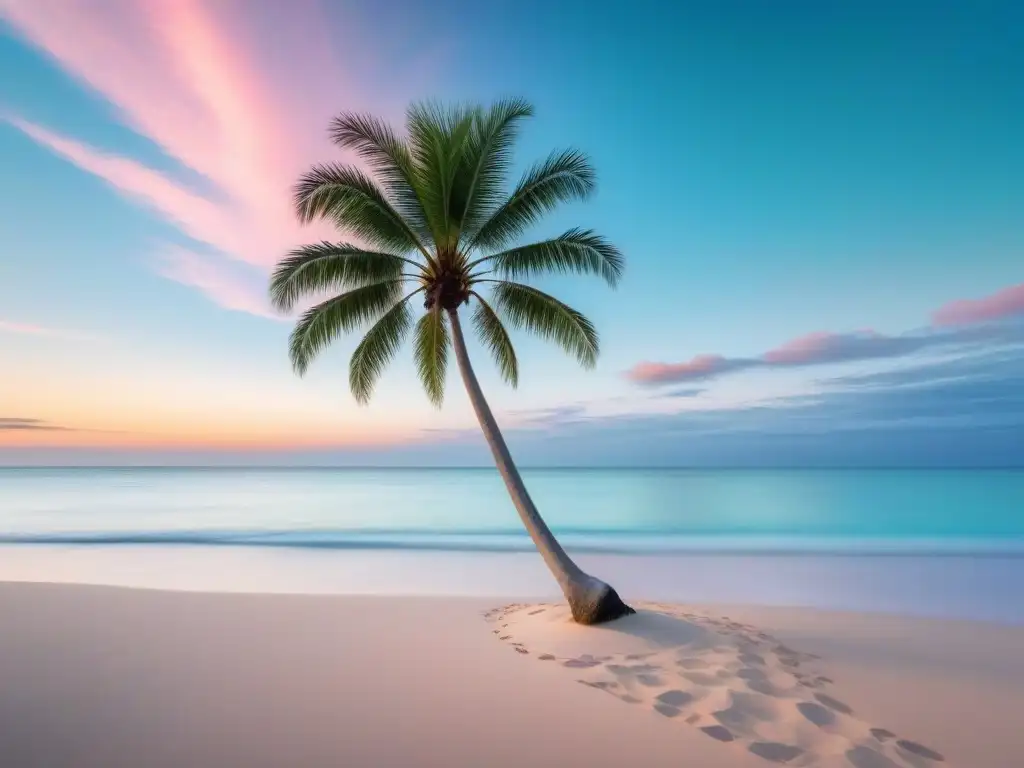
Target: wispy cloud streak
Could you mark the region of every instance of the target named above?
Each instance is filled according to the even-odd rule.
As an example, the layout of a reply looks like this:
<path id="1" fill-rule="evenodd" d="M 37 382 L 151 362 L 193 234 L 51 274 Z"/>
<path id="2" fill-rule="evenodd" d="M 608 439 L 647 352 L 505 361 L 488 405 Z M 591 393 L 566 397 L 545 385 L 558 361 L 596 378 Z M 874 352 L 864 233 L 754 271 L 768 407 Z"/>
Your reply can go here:
<path id="1" fill-rule="evenodd" d="M 0 432 L 27 431 L 69 431 L 69 428 L 34 418 L 8 417 L 0 417 Z"/>
<path id="2" fill-rule="evenodd" d="M 242 229 L 239 213 L 227 205 L 214 203 L 162 174 L 132 160 L 96 150 L 84 144 L 24 120 L 10 118 L 9 122 L 38 143 L 81 168 L 105 180 L 123 194 L 158 212 L 192 238 L 246 261 L 255 254 L 244 241 L 246 230 Z"/>
<path id="3" fill-rule="evenodd" d="M 289 319 L 272 310 L 267 299 L 264 280 L 261 273 L 241 265 L 233 265 L 178 247 L 169 247 L 162 253 L 156 266 L 157 273 L 170 280 L 195 288 L 225 308 L 275 320 L 285 320 Z"/>
<path id="4" fill-rule="evenodd" d="M 25 323 L 0 320 L 0 333 L 27 335 L 82 341 L 96 340 L 98 337 L 90 333 L 73 330 L 53 328 Z"/>
<path id="5" fill-rule="evenodd" d="M 392 116 L 396 110 L 385 98 L 405 102 L 401 94 L 384 94 L 370 83 L 356 87 L 334 57 L 334 48 L 352 49 L 360 36 L 350 28 L 336 41 L 318 3 L 306 0 L 289 4 L 253 4 L 236 0 L 154 0 L 150 3 L 125 0 L 86 4 L 49 0 L 0 0 L 0 17 L 69 72 L 115 105 L 124 123 L 150 140 L 183 169 L 178 173 L 161 171 L 135 159 L 105 152 L 54 130 L 17 117 L 8 120 L 30 138 L 166 218 L 198 243 L 196 250 L 210 250 L 209 265 L 233 259 L 266 270 L 290 248 L 304 241 L 338 236 L 325 228 L 300 229 L 290 208 L 290 188 L 299 174 L 313 163 L 339 155 L 327 140 L 326 127 L 330 116 L 340 109 L 366 109 Z M 160 273 L 195 287 L 225 307 L 251 312 L 251 302 L 238 300 L 239 292 L 249 290 L 248 284 L 232 285 L 225 268 L 214 281 L 209 268 L 197 269 L 191 256 L 173 268 L 161 268 Z M 202 189 L 185 181 L 187 168 L 206 180 Z M 266 316 L 265 307 L 256 304 L 254 314 Z"/>

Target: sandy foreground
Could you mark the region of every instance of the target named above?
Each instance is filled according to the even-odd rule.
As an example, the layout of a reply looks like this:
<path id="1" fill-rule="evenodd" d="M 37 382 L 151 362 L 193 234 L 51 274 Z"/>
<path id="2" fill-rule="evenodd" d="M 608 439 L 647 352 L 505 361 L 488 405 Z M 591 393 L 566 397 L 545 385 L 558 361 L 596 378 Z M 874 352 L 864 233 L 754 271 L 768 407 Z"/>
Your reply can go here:
<path id="1" fill-rule="evenodd" d="M 1024 763 L 1024 629 L 984 624 L 787 609 L 637 604 L 641 613 L 601 629 L 572 626 L 562 605 L 465 598 L 320 596 L 182 593 L 103 587 L 0 582 L 0 766 L 7 768 L 153 768 L 428 766 L 498 768 L 505 766 L 690 766 L 704 768 L 785 765 L 803 766 L 1012 768 Z"/>

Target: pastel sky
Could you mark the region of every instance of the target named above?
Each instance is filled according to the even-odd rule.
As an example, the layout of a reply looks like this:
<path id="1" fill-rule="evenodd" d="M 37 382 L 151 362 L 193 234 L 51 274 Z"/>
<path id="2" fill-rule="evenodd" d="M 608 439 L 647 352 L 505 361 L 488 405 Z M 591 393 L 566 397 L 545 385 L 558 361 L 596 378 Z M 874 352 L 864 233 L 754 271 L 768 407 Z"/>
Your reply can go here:
<path id="1" fill-rule="evenodd" d="M 296 224 L 289 205 L 290 186 L 313 162 L 345 158 L 327 141 L 327 121 L 340 110 L 373 112 L 399 124 L 408 102 L 425 98 L 486 102 L 506 95 L 525 96 L 537 107 L 518 149 L 516 174 L 552 149 L 575 145 L 590 155 L 599 172 L 599 195 L 548 218 L 532 235 L 554 234 L 572 226 L 594 227 L 620 247 L 628 259 L 625 279 L 614 293 L 597 280 L 554 278 L 542 285 L 592 317 L 601 333 L 603 353 L 596 371 L 584 371 L 546 343 L 517 336 L 523 382 L 516 391 L 503 386 L 483 349 L 471 347 L 482 382 L 519 461 L 526 465 L 1024 465 L 1024 5 L 1018 2 L 647 2 L 396 0 L 387 3 L 250 0 L 0 0 L 0 464 L 483 464 L 488 458 L 454 370 L 443 411 L 433 410 L 416 381 L 409 349 L 388 369 L 369 407 L 358 407 L 348 391 L 346 365 L 357 338 L 344 339 L 300 380 L 291 371 L 286 352 L 290 318 L 275 315 L 265 298 L 268 271 L 292 246 L 344 234 Z"/>

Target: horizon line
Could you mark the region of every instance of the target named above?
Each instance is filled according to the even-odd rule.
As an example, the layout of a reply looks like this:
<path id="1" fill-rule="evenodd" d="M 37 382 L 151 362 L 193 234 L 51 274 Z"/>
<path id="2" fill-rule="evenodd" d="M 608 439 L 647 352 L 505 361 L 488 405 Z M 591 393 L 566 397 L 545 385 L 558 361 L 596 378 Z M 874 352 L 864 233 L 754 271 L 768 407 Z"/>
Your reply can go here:
<path id="1" fill-rule="evenodd" d="M 785 470 L 818 471 L 868 470 L 873 471 L 932 471 L 955 470 L 990 471 L 1024 470 L 1024 464 L 988 465 L 923 465 L 917 464 L 895 465 L 867 465 L 846 464 L 842 465 L 728 465 L 712 466 L 690 465 L 522 465 L 519 470 L 577 471 L 626 470 L 643 471 L 658 470 L 719 471 L 748 471 L 755 470 L 772 471 Z M 107 469 L 130 469 L 153 470 L 161 469 L 184 470 L 340 470 L 363 471 L 369 470 L 420 471 L 456 471 L 479 470 L 497 471 L 497 467 L 492 465 L 316 465 L 200 464 L 50 464 L 8 465 L 0 464 L 0 470 Z"/>

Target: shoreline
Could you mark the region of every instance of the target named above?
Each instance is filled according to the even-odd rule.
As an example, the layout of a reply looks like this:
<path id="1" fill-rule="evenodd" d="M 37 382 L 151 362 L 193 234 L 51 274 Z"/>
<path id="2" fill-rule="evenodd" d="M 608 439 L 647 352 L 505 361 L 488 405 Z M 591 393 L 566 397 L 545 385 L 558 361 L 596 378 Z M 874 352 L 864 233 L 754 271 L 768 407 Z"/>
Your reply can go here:
<path id="1" fill-rule="evenodd" d="M 678 766 L 680 762 L 710 768 L 767 768 L 771 763 L 750 752 L 747 742 L 726 744 L 643 703 L 631 704 L 576 681 L 600 669 L 576 670 L 544 662 L 538 652 L 545 643 L 592 643 L 600 634 L 574 625 L 514 625 L 525 635 L 499 641 L 484 615 L 509 603 L 504 597 L 383 596 L 209 593 L 77 585 L 0 582 L 0 614 L 7 620 L 0 641 L 0 671 L 6 692 L 0 699 L 0 740 L 12 765 L 87 768 L 207 766 L 476 766 Z M 845 725 L 808 726 L 780 693 L 771 710 L 749 709 L 762 723 L 731 722 L 734 732 L 750 731 L 749 743 L 792 742 L 803 752 L 791 765 L 861 768 L 860 722 L 897 734 L 911 744 L 925 745 L 945 760 L 924 762 L 891 743 L 878 747 L 911 768 L 924 765 L 999 768 L 1014 764 L 1024 750 L 1017 714 L 1024 706 L 1024 629 L 976 623 L 789 608 L 662 605 L 766 634 L 814 660 L 830 682 L 829 695 L 855 712 Z M 715 707 L 736 708 L 746 697 L 731 682 L 731 700 L 704 699 L 707 718 Z M 533 654 L 516 653 L 515 644 L 538 647 Z"/>
<path id="2" fill-rule="evenodd" d="M 816 557 L 930 557 L 1024 559 L 1024 538 L 986 537 L 961 538 L 809 537 L 784 536 L 755 538 L 681 535 L 670 532 L 618 531 L 583 533 L 555 531 L 571 555 L 657 556 Z M 211 531 L 166 531 L 0 534 L 0 546 L 45 546 L 108 547 L 159 546 L 232 547 L 303 550 L 352 551 L 382 551 L 495 554 L 536 552 L 525 531 L 506 532 L 422 531 L 296 531 Z M 673 538 L 686 543 L 665 544 Z"/>
<path id="3" fill-rule="evenodd" d="M 559 596 L 557 587 L 536 552 L 500 553 L 381 550 L 330 550 L 246 547 L 158 546 L 0 545 L 0 581 L 135 586 L 193 592 L 452 596 L 549 599 Z M 614 585 L 625 596 L 688 603 L 792 606 L 818 609 L 989 622 L 1024 627 L 1024 558 L 920 556 L 833 556 L 639 555 L 580 554 L 576 557 L 582 567 Z"/>

